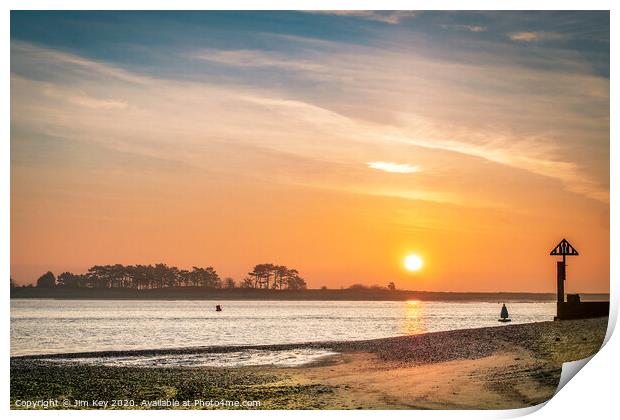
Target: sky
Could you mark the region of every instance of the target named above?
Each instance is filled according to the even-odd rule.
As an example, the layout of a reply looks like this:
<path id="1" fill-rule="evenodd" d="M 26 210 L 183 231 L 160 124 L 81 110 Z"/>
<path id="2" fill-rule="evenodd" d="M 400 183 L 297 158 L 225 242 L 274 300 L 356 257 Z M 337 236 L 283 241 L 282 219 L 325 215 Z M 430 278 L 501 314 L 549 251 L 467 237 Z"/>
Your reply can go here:
<path id="1" fill-rule="evenodd" d="M 549 252 L 565 236 L 581 254 L 568 260 L 566 292 L 608 292 L 609 281 L 609 12 L 416 12 L 408 11 L 250 12 L 11 12 L 11 275 L 19 285 L 34 282 L 46 270 L 82 272 L 94 264 L 147 264 L 163 262 L 183 268 L 212 265 L 220 275 L 241 280 L 256 263 L 270 262 L 297 268 L 311 287 L 341 288 L 356 283 L 385 285 L 392 280 L 401 289 L 441 291 L 555 291 L 555 263 Z M 419 272 L 406 271 L 402 260 L 412 253 L 420 256 L 425 264 Z"/>

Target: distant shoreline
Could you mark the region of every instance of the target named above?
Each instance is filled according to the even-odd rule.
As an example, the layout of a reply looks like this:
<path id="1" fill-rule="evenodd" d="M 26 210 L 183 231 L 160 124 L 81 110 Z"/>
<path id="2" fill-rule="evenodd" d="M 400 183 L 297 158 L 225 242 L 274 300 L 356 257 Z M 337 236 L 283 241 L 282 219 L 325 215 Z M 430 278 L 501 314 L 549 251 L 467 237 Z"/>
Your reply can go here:
<path id="1" fill-rule="evenodd" d="M 236 289 L 208 289 L 196 287 L 187 287 L 138 290 L 134 289 L 48 288 L 20 288 L 11 288 L 10 295 L 11 299 L 91 299 L 114 300 L 250 300 L 315 301 L 397 301 L 419 300 L 424 301 L 476 301 L 499 302 L 532 301 L 532 302 L 555 301 L 556 297 L 555 293 L 488 292 L 435 292 L 402 290 L 352 289 L 328 290 L 320 289 L 294 290 Z M 609 300 L 609 294 L 589 294 L 585 293 L 580 295 L 582 300 Z"/>

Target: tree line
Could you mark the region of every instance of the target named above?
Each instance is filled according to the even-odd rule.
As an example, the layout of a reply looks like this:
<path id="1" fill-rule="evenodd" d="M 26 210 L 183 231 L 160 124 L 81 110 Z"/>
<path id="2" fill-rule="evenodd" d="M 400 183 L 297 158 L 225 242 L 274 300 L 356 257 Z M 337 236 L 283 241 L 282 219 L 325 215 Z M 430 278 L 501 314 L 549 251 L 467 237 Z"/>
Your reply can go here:
<path id="1" fill-rule="evenodd" d="M 205 268 L 193 266 L 191 270 L 186 270 L 160 263 L 153 265 L 132 265 L 126 266 L 121 264 L 109 265 L 97 265 L 90 267 L 86 273 L 76 274 L 69 272 L 64 272 L 56 277 L 53 273 L 49 271 L 41 276 L 37 281 L 36 287 L 45 288 L 123 288 L 140 290 L 179 287 L 197 287 L 213 289 L 224 288 L 230 289 L 237 288 L 275 289 L 302 290 L 307 288 L 306 283 L 297 270 L 280 265 L 268 264 L 259 264 L 239 283 L 229 277 L 222 280 L 214 268 L 209 266 Z"/>
<path id="2" fill-rule="evenodd" d="M 294 269 L 290 269 L 285 266 L 269 264 L 257 264 L 254 268 L 242 282 L 241 287 L 253 288 L 278 289 L 282 290 L 284 288 L 291 290 L 299 290 L 306 289 L 306 281 L 300 276 L 298 271 Z"/>

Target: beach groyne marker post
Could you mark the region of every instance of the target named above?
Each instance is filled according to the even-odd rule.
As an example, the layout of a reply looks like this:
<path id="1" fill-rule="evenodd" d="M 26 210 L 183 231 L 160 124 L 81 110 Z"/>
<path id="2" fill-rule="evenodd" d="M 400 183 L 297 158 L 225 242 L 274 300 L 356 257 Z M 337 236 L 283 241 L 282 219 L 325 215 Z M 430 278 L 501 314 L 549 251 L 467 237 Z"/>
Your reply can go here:
<path id="1" fill-rule="evenodd" d="M 558 317 L 560 313 L 560 308 L 564 301 L 564 282 L 566 279 L 566 256 L 579 256 L 578 252 L 566 239 L 562 239 L 558 245 L 551 251 L 550 256 L 562 255 L 562 261 L 557 261 L 557 295 Z"/>

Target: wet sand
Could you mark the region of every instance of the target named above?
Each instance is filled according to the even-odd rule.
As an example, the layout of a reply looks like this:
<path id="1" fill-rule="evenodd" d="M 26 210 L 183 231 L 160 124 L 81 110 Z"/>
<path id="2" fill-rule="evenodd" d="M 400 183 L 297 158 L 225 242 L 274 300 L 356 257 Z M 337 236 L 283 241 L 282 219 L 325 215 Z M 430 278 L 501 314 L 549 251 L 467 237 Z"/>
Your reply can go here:
<path id="1" fill-rule="evenodd" d="M 559 381 L 562 363 L 587 357 L 599 350 L 605 335 L 608 318 L 512 325 L 351 342 L 312 343 L 293 345 L 243 347 L 258 349 L 322 348 L 339 352 L 311 365 L 290 368 L 267 366 L 232 368 L 144 368 L 91 366 L 45 362 L 38 357 L 11 358 L 11 406 L 17 409 L 16 400 L 58 399 L 63 400 L 110 400 L 127 399 L 135 401 L 136 406 L 124 408 L 141 408 L 140 402 L 163 399 L 186 400 L 216 400 L 259 401 L 262 409 L 320 408 L 343 409 L 436 409 L 519 408 L 538 404 L 552 397 Z M 236 351 L 241 347 L 217 348 L 206 347 L 190 349 L 104 352 L 109 356 Z M 62 355 L 68 357 L 100 356 L 104 353 Z"/>

